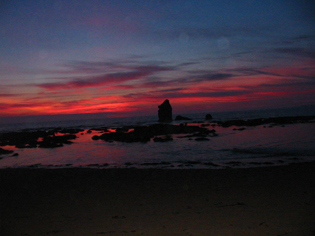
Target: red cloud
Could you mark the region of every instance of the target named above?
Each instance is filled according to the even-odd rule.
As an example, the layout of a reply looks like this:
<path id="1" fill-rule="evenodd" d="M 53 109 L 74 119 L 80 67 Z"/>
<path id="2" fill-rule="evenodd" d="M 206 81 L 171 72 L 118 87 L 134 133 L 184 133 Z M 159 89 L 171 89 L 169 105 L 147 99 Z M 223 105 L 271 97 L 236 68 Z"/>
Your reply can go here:
<path id="1" fill-rule="evenodd" d="M 191 111 L 205 109 L 215 106 L 224 108 L 228 104 L 241 108 L 242 104 L 247 105 L 263 104 L 292 101 L 299 105 L 314 103 L 314 91 L 310 89 L 314 87 L 315 82 L 314 78 L 315 72 L 308 64 L 303 67 L 298 66 L 287 68 L 243 68 L 223 71 L 219 70 L 181 71 L 180 66 L 170 66 L 160 63 L 145 65 L 125 61 L 123 62 L 75 62 L 69 66 L 74 70 L 73 75 L 80 74 L 84 71 L 86 76 L 59 79 L 56 83 L 46 83 L 35 86 L 44 89 L 37 94 L 17 95 L 11 95 L 6 93 L 0 94 L 0 116 L 17 115 L 62 114 L 92 113 L 105 112 L 113 114 L 155 114 L 158 105 L 164 99 L 168 97 L 176 110 Z M 170 74 L 177 74 L 172 72 L 179 72 L 177 76 L 171 79 Z M 164 72 L 173 71 L 164 78 Z M 98 75 L 95 73 L 103 73 Z"/>
<path id="2" fill-rule="evenodd" d="M 72 89 L 79 88 L 95 87 L 113 84 L 114 83 L 119 83 L 132 80 L 136 80 L 148 74 L 144 72 L 139 72 L 135 71 L 137 72 L 129 72 L 121 73 L 109 74 L 101 76 L 97 76 L 89 78 L 81 79 L 75 79 L 71 81 L 64 83 L 47 83 L 38 85 L 38 87 L 43 88 L 49 90 Z"/>
<path id="3" fill-rule="evenodd" d="M 106 74 L 98 76 L 93 76 L 85 78 L 75 78 L 68 82 L 64 83 L 60 82 L 61 83 L 48 83 L 36 85 L 39 87 L 48 90 L 72 89 L 81 88 L 94 87 L 110 85 L 115 84 L 119 84 L 123 82 L 136 80 L 155 73 L 158 72 L 172 70 L 172 67 L 152 66 L 137 66 L 139 67 L 129 68 L 134 70 L 126 72 L 119 72 Z"/>

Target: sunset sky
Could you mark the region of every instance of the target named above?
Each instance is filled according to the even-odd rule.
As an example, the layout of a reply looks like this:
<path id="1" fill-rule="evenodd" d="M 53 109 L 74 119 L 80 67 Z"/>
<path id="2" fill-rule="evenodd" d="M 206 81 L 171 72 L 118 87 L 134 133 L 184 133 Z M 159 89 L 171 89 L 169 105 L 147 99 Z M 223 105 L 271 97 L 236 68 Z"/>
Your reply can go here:
<path id="1" fill-rule="evenodd" d="M 315 104 L 315 10 L 314 1 L 292 0 L 242 0 L 238 1 L 184 0 L 87 0 L 41 0 L 0 1 L 0 117 L 33 115 L 93 113 L 105 112 L 109 116 L 148 115 L 157 113 L 157 108 L 165 99 L 169 99 L 175 113 L 223 111 L 248 109 L 275 108 Z"/>

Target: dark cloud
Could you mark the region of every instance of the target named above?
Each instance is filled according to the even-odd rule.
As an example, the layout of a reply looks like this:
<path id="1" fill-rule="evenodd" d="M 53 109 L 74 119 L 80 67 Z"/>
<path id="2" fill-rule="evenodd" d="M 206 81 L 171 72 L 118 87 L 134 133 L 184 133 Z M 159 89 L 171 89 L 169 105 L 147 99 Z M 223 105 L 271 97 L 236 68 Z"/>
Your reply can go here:
<path id="1" fill-rule="evenodd" d="M 202 99 L 221 98 L 228 98 L 241 96 L 248 99 L 261 96 L 279 96 L 276 94 L 284 94 L 295 90 L 300 91 L 305 91 L 308 86 L 312 86 L 313 77 L 309 76 L 307 72 L 303 73 L 299 70 L 292 70 L 296 73 L 301 73 L 301 75 L 294 74 L 271 67 L 246 67 L 234 69 L 220 69 L 216 70 L 198 69 L 193 70 L 195 64 L 202 64 L 202 60 L 194 62 L 190 61 L 179 63 L 169 63 L 161 61 L 141 62 L 138 57 L 112 61 L 73 61 L 63 65 L 70 69 L 73 75 L 55 83 L 45 83 L 38 86 L 44 89 L 49 93 L 59 90 L 68 93 L 67 89 L 80 89 L 98 87 L 104 90 L 117 90 L 119 94 L 119 99 L 136 100 L 152 100 L 168 98 L 185 99 L 192 99 L 197 98 Z M 260 75 L 274 77 L 278 79 L 273 83 L 269 83 L 262 84 L 263 81 L 259 81 L 258 84 L 252 85 L 237 84 L 237 79 L 247 77 L 252 80 Z M 209 87 L 201 88 L 200 84 L 204 82 L 210 85 L 214 81 L 223 81 L 225 85 L 224 89 L 216 88 L 210 89 Z M 60 103 L 64 108 L 79 105 L 81 102 L 72 102 Z M 291 49 L 292 50 L 284 50 L 280 53 L 296 53 L 296 49 Z M 86 76 L 77 77 L 81 72 L 85 72 Z M 228 86 L 230 80 L 233 80 L 233 87 Z M 199 90 L 190 90 L 191 86 L 195 87 Z M 176 77 L 170 77 L 173 73 Z M 77 92 L 77 90 L 73 90 L 72 92 Z"/>
<path id="2" fill-rule="evenodd" d="M 178 92 L 183 90 L 183 88 L 175 88 L 171 89 L 161 89 L 151 90 L 147 92 L 131 93 L 127 94 L 124 96 L 122 97 L 129 98 L 137 99 L 140 98 L 165 98 L 166 94 L 174 94 L 178 93 Z"/>
<path id="3" fill-rule="evenodd" d="M 160 90 L 160 92 L 176 92 L 184 90 L 183 88 L 172 88 L 174 89 L 170 89 Z"/>
<path id="4" fill-rule="evenodd" d="M 71 80 L 71 81 L 64 83 L 47 83 L 38 85 L 38 88 L 39 87 L 50 90 L 68 89 L 81 88 L 94 87 L 108 85 L 114 83 L 119 83 L 130 80 L 133 80 L 145 75 L 145 73 L 137 72 L 126 72 L 124 73 L 118 73 L 108 74 L 100 76 L 84 78 L 76 78 Z"/>
<path id="5" fill-rule="evenodd" d="M 177 68 L 172 66 L 167 66 L 151 65 L 144 65 L 140 66 L 136 66 L 131 68 L 139 71 L 147 72 L 151 74 L 152 73 L 163 71 L 169 71 L 174 70 Z"/>
<path id="6" fill-rule="evenodd" d="M 197 81 L 199 79 L 203 81 L 205 80 L 208 81 L 225 80 L 235 76 L 235 75 L 227 73 L 207 73 L 209 74 L 204 74 L 197 77 Z"/>
<path id="7" fill-rule="evenodd" d="M 192 84 L 198 85 L 198 83 L 216 81 L 226 81 L 234 79 L 241 78 L 245 76 L 254 76 L 265 75 L 284 78 L 285 76 L 279 73 L 267 71 L 271 68 L 238 68 L 240 69 L 220 70 L 216 71 L 212 70 L 195 70 L 187 71 L 188 75 L 176 79 L 170 80 L 162 80 L 158 78 L 153 80 L 150 78 L 145 80 L 147 81 L 140 85 L 145 88 L 160 87 L 175 86 L 179 86 L 183 88 L 188 87 Z"/>
<path id="8" fill-rule="evenodd" d="M 191 39 L 218 39 L 222 37 L 246 36 L 255 36 L 259 35 L 264 36 L 266 33 L 275 30 L 271 27 L 263 26 L 254 25 L 256 26 L 249 25 L 235 26 L 237 25 L 232 25 L 228 26 L 222 26 L 218 27 L 214 26 L 205 28 L 206 27 L 182 27 L 170 28 L 162 30 L 156 30 L 151 33 L 157 36 L 157 38 L 161 39 L 177 39 L 183 42 L 187 42 Z"/>
<path id="9" fill-rule="evenodd" d="M 277 45 L 277 48 L 282 48 L 283 46 L 287 46 L 289 49 L 289 46 L 294 47 L 292 48 L 297 47 L 302 44 L 303 45 L 307 45 L 307 44 L 311 45 L 313 44 L 314 46 L 315 37 L 315 33 L 310 33 L 312 34 L 306 34 L 298 36 L 293 37 L 289 37 L 281 38 L 281 39 L 274 42 L 275 45 Z"/>
<path id="10" fill-rule="evenodd" d="M 88 74 L 103 74 L 108 73 L 130 71 L 139 69 L 148 70 L 171 70 L 176 68 L 178 66 L 170 66 L 168 62 L 162 61 L 149 61 L 146 58 L 145 62 L 141 61 L 146 57 L 133 55 L 128 57 L 119 59 L 115 59 L 108 61 L 84 61 L 76 60 L 68 61 L 64 63 L 57 65 L 64 68 L 63 70 L 58 70 L 57 73 L 60 74 L 77 74 L 81 73 Z"/>
<path id="11" fill-rule="evenodd" d="M 305 91 L 309 89 L 314 88 L 315 84 L 315 78 L 313 78 L 313 80 L 306 79 L 305 81 L 304 79 L 302 80 L 297 78 L 295 79 L 285 80 L 279 83 L 272 83 L 274 84 L 269 83 L 265 83 L 260 85 L 260 88 L 265 89 L 263 88 L 268 88 L 268 89 L 272 88 L 273 90 L 276 89 L 283 89 L 295 91 L 295 90 L 298 91 L 305 90 Z"/>
<path id="12" fill-rule="evenodd" d="M 117 84 L 128 81 L 136 80 L 153 74 L 159 72 L 165 71 L 169 71 L 174 69 L 174 67 L 167 66 L 149 65 L 138 66 L 128 67 L 126 72 L 107 73 L 102 75 L 96 76 L 91 76 L 83 78 L 78 78 L 74 77 L 68 82 L 46 83 L 37 85 L 38 87 L 43 88 L 48 90 L 67 89 L 82 88 L 102 86 Z"/>
<path id="13" fill-rule="evenodd" d="M 192 62 L 186 62 L 178 64 L 177 67 L 186 67 L 187 66 L 199 64 L 200 63 L 195 61 L 195 62 L 190 61 Z"/>
<path id="14" fill-rule="evenodd" d="M 63 66 L 70 69 L 73 76 L 65 77 L 67 76 L 55 78 L 64 80 L 61 82 L 40 84 L 38 86 L 47 90 L 82 88 L 102 86 L 109 86 L 113 89 L 132 89 L 141 88 L 164 87 L 187 87 L 194 83 L 196 84 L 204 82 L 215 81 L 225 81 L 244 76 L 266 75 L 271 76 L 283 77 L 282 74 L 274 72 L 268 68 L 242 68 L 227 70 L 186 70 L 191 66 L 202 63 L 202 61 L 188 61 L 173 65 L 164 61 L 155 61 L 145 62 L 141 61 L 142 57 L 133 56 L 128 58 L 118 60 L 106 61 L 73 61 L 63 64 Z M 171 79 L 164 78 L 159 72 L 170 72 L 173 71 L 180 71 L 181 75 Z M 297 48 L 280 48 L 275 50 L 282 53 L 300 53 Z M 125 82 L 139 79 L 143 79 L 139 83 L 123 84 Z M 83 72 L 87 75 L 75 76 Z"/>
<path id="15" fill-rule="evenodd" d="M 238 76 L 247 76 L 264 75 L 276 76 L 280 77 L 282 76 L 281 74 L 267 71 L 264 71 L 264 68 L 237 68 L 239 69 L 227 70 L 229 71 L 238 73 Z"/>
<path id="16" fill-rule="evenodd" d="M 234 78 L 235 76 L 239 76 L 237 74 L 229 73 L 226 72 L 209 70 L 210 71 L 204 70 L 193 70 L 194 71 L 189 71 L 190 75 L 185 78 L 183 78 L 183 81 L 186 81 L 190 83 L 193 82 L 197 83 L 200 82 L 207 81 L 211 81 L 228 80 Z"/>
<path id="17" fill-rule="evenodd" d="M 315 40 L 315 33 L 311 34 L 307 34 L 299 36 L 293 38 L 293 40 L 302 41 L 304 42 L 306 40 Z"/>
<path id="18" fill-rule="evenodd" d="M 233 90 L 229 91 L 224 91 L 206 92 L 188 93 L 175 93 L 177 94 L 171 93 L 163 94 L 163 96 L 170 98 L 180 98 L 199 97 L 203 97 L 207 98 L 216 97 L 226 97 L 242 95 L 251 93 L 248 91 L 250 90 Z"/>
<path id="19" fill-rule="evenodd" d="M 96 73 L 94 72 L 104 71 L 104 69 L 117 69 L 122 67 L 121 64 L 115 63 L 117 62 L 98 61 L 93 62 L 87 61 L 73 61 L 62 64 L 61 65 L 61 66 L 72 69 L 75 72 L 91 72 Z"/>
<path id="20" fill-rule="evenodd" d="M 160 98 L 162 99 L 167 97 L 168 98 L 190 98 L 201 97 L 205 98 L 218 97 L 226 97 L 242 95 L 248 94 L 252 92 L 252 91 L 247 89 L 241 90 L 236 90 L 224 91 L 226 90 L 221 91 L 205 92 L 194 92 L 196 93 L 179 92 L 183 89 L 179 89 L 178 91 L 164 90 L 154 90 L 144 93 L 136 93 L 128 94 L 123 97 L 137 99 L 156 98 Z"/>
<path id="21" fill-rule="evenodd" d="M 160 78 L 146 78 L 143 83 L 139 84 L 138 87 L 143 88 L 154 88 L 169 87 L 178 86 L 182 87 L 182 88 L 186 86 L 187 82 L 186 80 L 181 78 L 177 79 L 169 80 L 163 80 Z"/>
<path id="22" fill-rule="evenodd" d="M 0 92 L 0 97 L 13 97 L 17 95 L 9 94 L 1 94 Z"/>
<path id="23" fill-rule="evenodd" d="M 16 109 L 29 108 L 36 106 L 44 106 L 48 104 L 39 102 L 35 104 L 34 103 L 30 103 L 24 102 L 26 103 L 13 103 L 15 104 L 0 103 L 0 108 L 4 110 L 8 109 L 12 109 L 12 108 Z"/>
<path id="24" fill-rule="evenodd" d="M 271 50 L 271 52 L 279 53 L 284 54 L 285 54 L 297 57 L 306 57 L 310 58 L 315 59 L 315 50 L 310 48 L 296 47 L 285 47 L 281 48 L 276 48 Z"/>

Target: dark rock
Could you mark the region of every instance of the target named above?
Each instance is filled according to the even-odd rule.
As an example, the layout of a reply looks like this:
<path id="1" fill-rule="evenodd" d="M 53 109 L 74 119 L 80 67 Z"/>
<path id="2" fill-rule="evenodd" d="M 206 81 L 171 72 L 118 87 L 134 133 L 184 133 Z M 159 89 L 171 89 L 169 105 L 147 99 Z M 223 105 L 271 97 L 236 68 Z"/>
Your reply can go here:
<path id="1" fill-rule="evenodd" d="M 92 139 L 97 140 L 99 139 L 110 142 L 114 141 L 127 142 L 148 142 L 156 136 L 176 134 L 201 133 L 199 134 L 206 135 L 213 132 L 205 128 L 194 126 L 175 125 L 167 124 L 155 124 L 147 126 L 138 126 L 134 127 L 132 131 L 125 133 L 115 132 L 105 133 L 99 136 L 93 136 Z"/>
<path id="2" fill-rule="evenodd" d="M 209 166 L 215 166 L 213 167 L 220 166 L 211 162 L 207 162 L 203 164 Z"/>
<path id="3" fill-rule="evenodd" d="M 200 138 L 196 138 L 195 141 L 209 141 L 209 139 L 205 137 L 198 137 Z"/>
<path id="4" fill-rule="evenodd" d="M 63 147 L 63 144 L 62 143 L 58 143 L 54 141 L 49 141 L 45 140 L 45 141 L 40 142 L 39 147 L 44 148 L 50 148 Z"/>
<path id="5" fill-rule="evenodd" d="M 180 138 L 185 138 L 200 137 L 206 137 L 207 135 L 207 133 L 201 132 L 197 132 L 183 136 L 177 137 Z"/>
<path id="6" fill-rule="evenodd" d="M 142 163 L 139 165 L 150 166 L 154 166 L 162 164 L 160 163 Z"/>
<path id="7" fill-rule="evenodd" d="M 275 163 L 271 162 L 265 162 L 262 164 L 269 165 L 273 165 Z"/>
<path id="8" fill-rule="evenodd" d="M 141 163 L 138 165 L 147 166 L 161 166 L 172 165 L 170 164 L 172 163 L 163 161 L 161 162 L 147 162 Z"/>
<path id="9" fill-rule="evenodd" d="M 11 145 L 11 146 L 15 146 L 18 148 L 23 148 L 27 147 L 28 148 L 33 147 L 37 147 L 38 141 L 38 139 L 45 137 L 51 134 L 50 132 L 42 131 L 23 131 L 19 132 L 14 132 L 4 133 L 0 134 L 0 146 Z"/>
<path id="10" fill-rule="evenodd" d="M 72 141 L 69 140 L 76 139 L 76 135 L 72 134 L 67 134 L 69 135 L 57 136 L 50 136 L 44 137 L 42 141 L 41 142 L 37 142 L 39 143 L 39 147 L 46 148 L 51 148 L 62 147 L 64 143 L 65 144 L 72 144 Z"/>
<path id="11" fill-rule="evenodd" d="M 0 155 L 5 154 L 9 154 L 14 152 L 10 150 L 7 150 L 0 148 Z"/>
<path id="12" fill-rule="evenodd" d="M 199 164 L 202 162 L 198 161 L 188 161 L 184 163 L 191 165 Z"/>
<path id="13" fill-rule="evenodd" d="M 269 124 L 278 125 L 292 124 L 299 123 L 307 123 L 314 122 L 315 116 L 296 116 L 292 117 L 281 117 L 263 118 L 244 120 L 234 120 L 222 121 L 218 121 L 217 124 L 223 127 L 238 126 L 256 126 Z"/>
<path id="14" fill-rule="evenodd" d="M 212 120 L 213 118 L 211 114 L 206 114 L 206 115 L 205 119 L 208 120 Z"/>
<path id="15" fill-rule="evenodd" d="M 99 167 L 101 165 L 97 164 L 89 164 L 86 166 L 93 167 Z"/>
<path id="16" fill-rule="evenodd" d="M 99 136 L 95 135 L 92 137 L 92 140 L 99 140 L 101 138 Z"/>
<path id="17" fill-rule="evenodd" d="M 146 132 L 140 133 L 133 131 L 128 133 L 113 132 L 109 133 L 105 133 L 99 136 L 98 138 L 105 141 L 110 142 L 114 141 L 127 142 L 131 143 L 132 142 L 148 142 L 153 137 L 150 133 Z M 93 140 L 97 140 L 95 136 Z"/>
<path id="18" fill-rule="evenodd" d="M 90 133 L 93 131 L 108 132 L 109 132 L 108 128 L 106 127 L 101 127 L 99 128 L 93 128 L 88 131 Z"/>
<path id="19" fill-rule="evenodd" d="M 241 162 L 237 161 L 229 161 L 231 162 L 227 162 L 226 164 L 234 166 L 236 166 L 245 165 Z"/>
<path id="20" fill-rule="evenodd" d="M 18 148 L 36 148 L 38 144 L 39 143 L 35 140 L 31 140 L 27 143 L 17 143 L 15 146 Z"/>
<path id="21" fill-rule="evenodd" d="M 29 165 L 28 168 L 37 168 L 43 165 L 40 163 L 36 163 L 38 164 Z"/>
<path id="22" fill-rule="evenodd" d="M 190 118 L 179 115 L 177 115 L 175 119 L 175 120 L 179 121 L 177 120 L 193 120 L 191 119 Z"/>
<path id="23" fill-rule="evenodd" d="M 263 163 L 259 162 L 250 162 L 247 164 L 254 165 L 261 165 Z"/>
<path id="24" fill-rule="evenodd" d="M 164 142 L 171 141 L 174 139 L 170 136 L 167 135 L 162 137 L 157 137 L 153 138 L 153 141 L 156 142 Z"/>
<path id="25" fill-rule="evenodd" d="M 66 133 L 70 134 L 74 134 L 85 131 L 82 129 L 67 128 L 65 128 L 58 131 L 60 133 L 66 134 Z"/>
<path id="26" fill-rule="evenodd" d="M 242 127 L 244 128 L 236 128 L 232 129 L 235 130 L 242 131 L 246 129 L 247 128 Z"/>
<path id="27" fill-rule="evenodd" d="M 159 121 L 162 122 L 169 122 L 173 120 L 172 117 L 172 108 L 168 99 L 167 99 L 159 106 L 157 107 L 159 108 L 158 113 Z"/>
<path id="28" fill-rule="evenodd" d="M 116 132 L 123 133 L 127 133 L 129 131 L 129 127 L 125 126 L 124 127 L 116 128 Z"/>

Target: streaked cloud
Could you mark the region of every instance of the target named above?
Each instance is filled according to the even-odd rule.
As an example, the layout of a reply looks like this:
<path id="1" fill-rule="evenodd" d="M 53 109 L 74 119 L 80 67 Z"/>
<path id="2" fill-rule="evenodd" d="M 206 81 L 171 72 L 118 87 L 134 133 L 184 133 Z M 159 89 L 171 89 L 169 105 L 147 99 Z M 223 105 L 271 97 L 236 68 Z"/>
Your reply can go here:
<path id="1" fill-rule="evenodd" d="M 241 0 L 236 2 L 226 1 L 187 0 L 159 1 L 128 1 L 122 0 L 101 2 L 97 0 L 85 1 L 38 1 L 30 0 L 25 4 L 14 0 L 4 4 L 5 8 L 1 9 L 0 26 L 1 39 L 0 52 L 0 116 L 14 115 L 95 113 L 96 112 L 145 114 L 151 109 L 156 110 L 156 105 L 166 98 L 172 99 L 178 110 L 192 109 L 231 108 L 245 108 L 263 105 L 279 107 L 286 104 L 315 104 L 315 99 L 313 95 L 315 75 L 315 50 L 314 17 L 311 13 L 314 8 L 313 1 L 254 1 Z"/>
<path id="2" fill-rule="evenodd" d="M 71 89 L 78 88 L 83 88 L 103 86 L 107 86 L 113 84 L 118 84 L 129 81 L 133 81 L 153 74 L 157 72 L 168 71 L 172 70 L 174 68 L 170 67 L 151 65 L 148 66 L 144 65 L 143 66 L 127 67 L 126 70 L 128 71 L 120 72 L 110 73 L 102 75 L 88 77 L 82 78 L 71 78 L 70 81 L 66 82 L 46 83 L 37 85 L 38 87 L 49 90 Z M 97 64 L 90 64 L 94 66 Z M 82 67 L 78 69 L 82 70 Z M 109 65 L 103 64 L 107 66 Z M 95 73 L 95 71 L 92 72 Z"/>
<path id="3" fill-rule="evenodd" d="M 283 47 L 281 48 L 276 48 L 272 50 L 273 52 L 290 55 L 291 56 L 306 58 L 310 58 L 315 59 L 315 48 L 313 49 L 306 48 L 300 47 Z"/>

